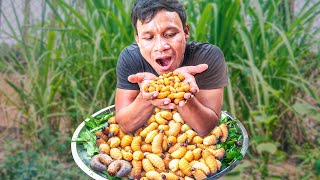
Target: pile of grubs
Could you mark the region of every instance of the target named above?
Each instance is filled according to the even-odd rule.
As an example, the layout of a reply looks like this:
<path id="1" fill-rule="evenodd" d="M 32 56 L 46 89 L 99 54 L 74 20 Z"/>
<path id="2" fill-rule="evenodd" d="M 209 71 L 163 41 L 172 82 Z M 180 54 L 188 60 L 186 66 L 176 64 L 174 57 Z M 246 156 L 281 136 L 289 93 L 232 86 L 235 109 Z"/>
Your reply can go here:
<path id="1" fill-rule="evenodd" d="M 96 137 L 96 143 L 99 148 L 100 153 L 93 156 L 90 165 L 93 170 L 101 172 L 107 171 L 109 175 L 114 176 L 132 179 L 154 179 L 158 180 L 193 179 L 204 179 L 220 170 L 221 166 L 221 162 L 225 155 L 225 149 L 221 148 L 217 149 L 217 142 L 226 142 L 228 135 L 228 128 L 226 124 L 221 124 L 217 126 L 206 136 L 199 136 L 191 127 L 187 125 L 176 110 L 167 110 L 156 108 L 147 122 L 145 126 L 139 129 L 133 134 L 126 134 L 120 129 L 115 117 L 111 117 L 108 121 L 108 126 L 105 126 L 102 130 L 95 133 Z"/>

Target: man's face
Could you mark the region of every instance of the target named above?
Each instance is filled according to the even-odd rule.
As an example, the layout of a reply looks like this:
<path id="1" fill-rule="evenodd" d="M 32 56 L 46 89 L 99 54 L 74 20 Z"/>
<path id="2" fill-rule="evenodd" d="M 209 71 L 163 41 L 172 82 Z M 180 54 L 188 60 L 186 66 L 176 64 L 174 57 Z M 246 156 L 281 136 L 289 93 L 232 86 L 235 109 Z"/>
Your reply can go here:
<path id="1" fill-rule="evenodd" d="M 189 37 L 189 29 L 187 28 L 183 29 L 182 21 L 180 19 L 179 15 L 175 12 L 169 12 L 164 10 L 160 10 L 154 17 L 151 21 L 143 24 L 138 19 L 137 24 L 137 34 L 135 37 L 137 43 L 140 49 L 141 54 L 146 60 L 156 71 L 159 74 L 167 73 L 173 71 L 179 67 L 182 63 L 184 56 L 185 49 L 187 40 Z"/>

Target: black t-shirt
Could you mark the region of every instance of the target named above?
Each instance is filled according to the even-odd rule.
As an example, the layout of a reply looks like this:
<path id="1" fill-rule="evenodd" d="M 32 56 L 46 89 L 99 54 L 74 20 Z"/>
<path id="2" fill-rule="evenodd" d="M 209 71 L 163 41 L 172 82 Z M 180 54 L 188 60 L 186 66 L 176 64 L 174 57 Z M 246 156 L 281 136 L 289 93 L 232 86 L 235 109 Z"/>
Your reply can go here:
<path id="1" fill-rule="evenodd" d="M 228 84 L 228 79 L 226 67 L 223 52 L 216 46 L 207 43 L 191 42 L 187 42 L 186 48 L 183 62 L 181 66 L 192 66 L 200 64 L 208 64 L 208 69 L 201 73 L 194 75 L 199 89 L 215 89 L 223 87 Z M 128 80 L 128 76 L 141 72 L 150 72 L 158 76 L 159 76 L 149 63 L 144 59 L 140 52 L 139 48 L 137 44 L 132 44 L 124 49 L 121 53 L 118 60 L 116 69 L 117 79 L 117 88 L 131 90 L 139 90 L 139 87 L 137 83 L 130 83 Z"/>

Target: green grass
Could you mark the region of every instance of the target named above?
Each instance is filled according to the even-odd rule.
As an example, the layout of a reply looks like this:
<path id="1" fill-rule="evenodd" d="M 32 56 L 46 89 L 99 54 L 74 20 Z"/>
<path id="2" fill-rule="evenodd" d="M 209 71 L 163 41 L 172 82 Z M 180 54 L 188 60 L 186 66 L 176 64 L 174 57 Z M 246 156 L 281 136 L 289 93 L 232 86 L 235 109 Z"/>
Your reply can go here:
<path id="1" fill-rule="evenodd" d="M 276 0 L 267 1 L 217 0 L 204 0 L 198 1 L 184 0 L 188 16 L 187 22 L 190 26 L 191 40 L 209 42 L 220 47 L 224 52 L 228 69 L 230 84 L 225 88 L 224 109 L 230 112 L 243 122 L 250 135 L 250 150 L 246 157 L 250 160 L 258 159 L 261 164 L 253 174 L 258 174 L 264 178 L 273 176 L 266 165 L 281 162 L 281 157 L 298 159 L 307 154 L 299 154 L 300 149 L 309 139 L 306 126 L 308 118 L 319 123 L 319 90 L 316 85 L 319 80 L 319 53 L 310 51 L 315 48 L 319 52 L 320 46 L 318 39 L 320 30 L 311 28 L 315 19 L 319 18 L 319 2 L 309 8 L 310 1 L 306 1 L 302 10 L 291 19 L 288 1 Z M 24 29 L 22 22 L 18 21 L 16 10 L 11 16 L 17 17 L 18 29 L 13 28 L 8 18 L 9 14 L 3 14 L 2 23 L 8 24 L 11 29 L 9 35 L 19 43 L 13 46 L 0 45 L 0 69 L 2 73 L 20 74 L 26 76 L 28 81 L 16 84 L 10 79 L 6 80 L 19 96 L 19 101 L 8 96 L 11 104 L 18 108 L 25 120 L 20 126 L 22 130 L 20 135 L 30 140 L 26 142 L 19 142 L 25 145 L 22 149 L 27 149 L 26 157 L 35 152 L 48 156 L 43 150 L 47 147 L 59 147 L 55 142 L 67 143 L 76 127 L 84 118 L 102 108 L 114 104 L 116 79 L 115 70 L 118 55 L 124 47 L 134 42 L 133 31 L 130 22 L 130 11 L 133 1 L 119 0 L 90 1 L 74 1 L 70 5 L 62 0 L 53 1 L 45 0 L 53 14 L 47 15 L 47 9 L 43 8 L 41 20 L 30 26 L 27 30 L 26 36 L 22 36 Z M 309 178 L 316 176 L 311 164 L 301 162 L 302 171 L 310 171 Z M 319 144 L 319 138 L 307 145 L 307 151 L 312 152 Z M 70 154 L 57 151 L 58 156 L 68 157 L 63 162 L 72 162 Z M 22 172 L 4 170 L 0 172 L 7 176 Z M 15 161 L 5 162 L 13 165 L 26 161 L 22 158 Z M 27 164 L 22 163 L 21 171 L 26 171 Z M 70 152 L 70 147 L 66 146 L 65 152 Z M 47 166 L 40 163 L 41 168 Z M 16 151 L 22 148 L 16 147 Z"/>

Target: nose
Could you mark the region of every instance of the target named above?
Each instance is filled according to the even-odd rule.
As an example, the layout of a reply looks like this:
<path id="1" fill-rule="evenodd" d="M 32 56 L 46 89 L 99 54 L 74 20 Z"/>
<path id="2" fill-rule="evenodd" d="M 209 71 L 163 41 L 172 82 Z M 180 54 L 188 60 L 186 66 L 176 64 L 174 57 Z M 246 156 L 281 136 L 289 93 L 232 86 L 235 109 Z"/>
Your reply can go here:
<path id="1" fill-rule="evenodd" d="M 167 43 L 166 39 L 165 39 L 162 37 L 158 37 L 155 42 L 155 50 L 158 51 L 164 51 L 170 48 L 169 44 Z"/>

